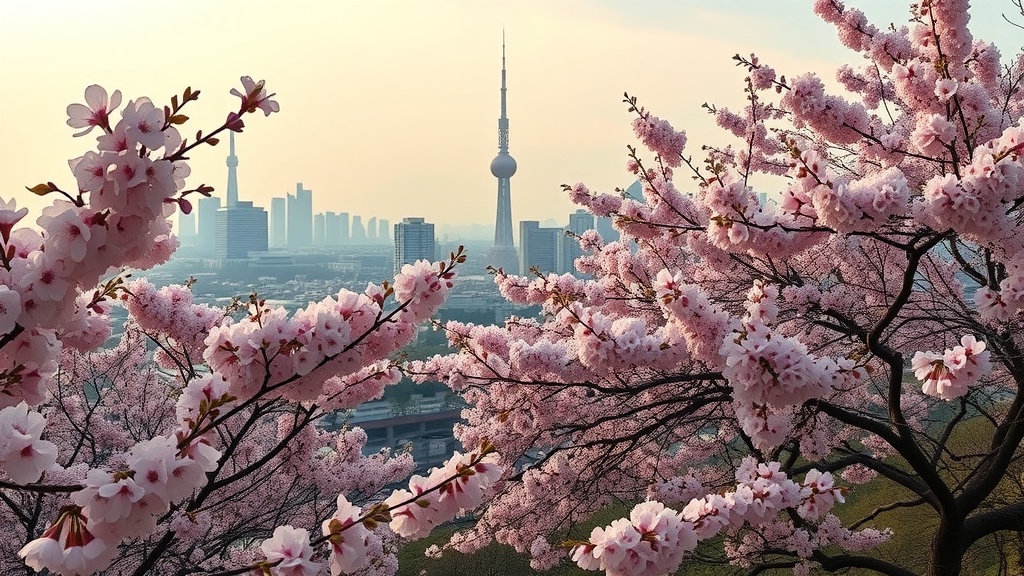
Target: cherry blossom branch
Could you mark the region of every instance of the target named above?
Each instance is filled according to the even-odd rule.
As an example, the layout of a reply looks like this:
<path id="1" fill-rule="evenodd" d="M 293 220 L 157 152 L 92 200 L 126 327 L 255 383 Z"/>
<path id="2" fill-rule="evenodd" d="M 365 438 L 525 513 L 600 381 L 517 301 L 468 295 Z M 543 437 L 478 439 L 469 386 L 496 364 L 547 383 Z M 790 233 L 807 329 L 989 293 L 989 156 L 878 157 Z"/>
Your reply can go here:
<path id="1" fill-rule="evenodd" d="M 270 375 L 268 370 L 263 385 L 257 394 L 251 398 L 234 406 L 223 414 L 218 416 L 202 427 L 195 427 L 192 432 L 179 442 L 179 446 L 184 447 L 192 440 L 201 436 L 214 429 L 223 422 L 245 409 L 264 395 L 298 380 L 302 376 L 296 375 L 290 376 L 275 384 L 269 384 Z M 378 317 L 373 325 L 347 345 L 338 354 L 327 356 L 317 364 L 318 368 L 328 364 L 339 356 L 350 351 L 367 338 L 383 325 L 389 322 L 397 315 L 411 304 L 412 300 L 407 300 L 383 317 Z M 269 366 L 268 357 L 264 357 L 267 366 Z M 451 267 L 445 270 L 450 271 Z"/>
<path id="2" fill-rule="evenodd" d="M 820 564 L 825 569 L 831 572 L 846 568 L 864 568 L 889 576 L 917 576 L 915 573 L 892 563 L 880 559 L 862 556 L 845 555 L 830 556 L 820 551 L 814 551 L 811 558 Z"/>
<path id="3" fill-rule="evenodd" d="M 479 451 L 475 452 L 469 463 L 435 485 L 429 488 L 390 505 L 379 503 L 368 508 L 367 512 L 344 523 L 336 520 L 331 523 L 329 533 L 313 539 L 308 543 L 311 547 L 315 548 L 324 544 L 339 536 L 346 531 L 355 527 L 360 526 L 372 531 L 381 523 L 392 521 L 391 512 L 404 506 L 425 504 L 424 497 L 431 495 L 445 489 L 454 481 L 465 478 L 474 474 L 474 467 L 483 462 L 486 457 L 495 452 L 495 447 L 486 440 L 481 443 Z M 249 573 L 253 571 L 276 566 L 280 561 L 274 562 L 261 561 L 242 567 L 226 571 L 209 573 L 209 576 L 230 576 Z"/>
<path id="4" fill-rule="evenodd" d="M 36 483 L 24 484 L 19 484 L 3 480 L 0 480 L 0 488 L 43 494 L 50 494 L 69 493 L 79 491 L 85 487 L 82 485 L 56 485 Z"/>

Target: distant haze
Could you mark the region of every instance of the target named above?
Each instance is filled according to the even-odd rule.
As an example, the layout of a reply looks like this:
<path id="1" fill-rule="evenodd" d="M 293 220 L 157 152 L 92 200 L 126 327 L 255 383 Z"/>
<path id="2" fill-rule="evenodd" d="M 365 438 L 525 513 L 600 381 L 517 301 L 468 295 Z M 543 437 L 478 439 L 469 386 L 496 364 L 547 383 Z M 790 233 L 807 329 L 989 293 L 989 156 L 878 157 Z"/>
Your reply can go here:
<path id="1" fill-rule="evenodd" d="M 269 198 L 294 191 L 296 181 L 313 190 L 314 211 L 341 211 L 394 221 L 417 215 L 437 224 L 439 236 L 448 230 L 486 237 L 494 222 L 496 183 L 487 168 L 496 151 L 502 28 L 506 32 L 511 153 L 520 167 L 512 180 L 512 219 L 566 222 L 572 207 L 559 185 L 581 181 L 602 192 L 631 183 L 625 168 L 625 145 L 635 142 L 621 94 L 627 90 L 656 114 L 688 129 L 691 153 L 700 156 L 699 144 L 726 142 L 699 105 L 706 101 L 742 108 L 743 70 L 733 67 L 732 54 L 753 52 L 788 76 L 816 70 L 832 83 L 836 64 L 861 60 L 840 46 L 832 29 L 810 14 L 810 2 L 566 0 L 365 2 L 183 0 L 173 4 L 132 1 L 0 1 L 0 113 L 2 117 L 0 197 L 18 196 L 19 205 L 39 206 L 22 187 L 49 180 L 71 189 L 74 183 L 65 161 L 93 148 L 93 134 L 77 141 L 64 123 L 66 104 L 83 101 L 83 89 L 94 82 L 123 92 L 125 100 L 146 94 L 160 105 L 189 85 L 204 92 L 185 112 L 192 118 L 184 132 L 213 128 L 237 102 L 228 92 L 243 74 L 266 80 L 283 110 L 270 118 L 251 117 L 238 140 L 240 198 L 269 207 Z M 1001 20 L 1000 12 L 1013 10 L 1008 1 L 977 1 L 972 26 L 976 36 L 997 41 L 1006 57 L 1020 46 L 1020 31 Z M 195 151 L 190 184 L 209 183 L 224 194 L 226 146 Z M 851 1 L 879 25 L 907 21 L 906 3 L 890 0 Z"/>

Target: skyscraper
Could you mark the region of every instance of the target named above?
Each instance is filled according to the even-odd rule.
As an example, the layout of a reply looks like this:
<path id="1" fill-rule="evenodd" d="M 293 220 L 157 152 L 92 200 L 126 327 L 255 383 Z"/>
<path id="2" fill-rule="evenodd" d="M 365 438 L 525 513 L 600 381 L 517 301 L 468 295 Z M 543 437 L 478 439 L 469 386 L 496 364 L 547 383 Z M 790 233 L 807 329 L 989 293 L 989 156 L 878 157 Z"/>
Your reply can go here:
<path id="1" fill-rule="evenodd" d="M 286 199 L 282 197 L 275 197 L 271 199 L 270 222 L 269 246 L 275 248 L 282 248 L 286 246 L 287 240 L 286 229 L 287 231 L 286 203 Z"/>
<path id="2" fill-rule="evenodd" d="M 290 249 L 310 247 L 313 243 L 313 230 L 312 191 L 303 188 L 302 183 L 297 183 L 295 195 L 289 194 L 287 198 L 287 244 Z"/>
<path id="3" fill-rule="evenodd" d="M 228 176 L 226 195 L 228 204 L 218 211 L 216 219 L 215 246 L 217 257 L 227 259 L 244 259 L 249 257 L 251 252 L 265 252 L 268 248 L 268 220 L 266 211 L 262 208 L 254 206 L 251 201 L 239 201 L 237 175 L 238 158 L 235 154 L 234 132 L 229 132 L 229 154 L 227 158 Z"/>
<path id="4" fill-rule="evenodd" d="M 349 213 L 343 213 L 345 212 L 339 214 L 339 228 L 340 244 L 346 244 L 350 243 L 350 217 Z"/>
<path id="5" fill-rule="evenodd" d="M 198 223 L 197 246 L 208 248 L 216 245 L 217 215 L 220 208 L 220 199 L 216 197 L 199 198 L 198 207 Z"/>
<path id="6" fill-rule="evenodd" d="M 574 261 L 583 254 L 578 241 L 579 236 L 595 227 L 595 217 L 585 209 L 579 209 L 574 213 L 569 215 L 569 222 L 566 228 L 566 233 L 562 239 L 561 260 L 558 272 L 563 273 L 572 273 L 579 275 L 575 268 Z"/>
<path id="7" fill-rule="evenodd" d="M 364 225 L 363 227 L 361 216 L 357 215 L 353 215 L 351 221 L 351 243 L 355 245 L 363 245 L 366 241 L 366 235 Z"/>
<path id="8" fill-rule="evenodd" d="M 379 242 L 384 243 L 389 243 L 390 241 L 389 221 L 386 219 L 380 219 L 379 222 L 378 238 Z"/>
<path id="9" fill-rule="evenodd" d="M 337 246 L 341 243 L 340 230 L 340 218 L 338 214 L 330 211 L 325 213 L 325 244 L 328 246 Z"/>
<path id="10" fill-rule="evenodd" d="M 395 225 L 394 229 L 395 247 L 394 268 L 396 274 L 400 272 L 402 266 L 423 259 L 433 261 L 436 256 L 436 241 L 434 233 L 434 224 L 425 222 L 424 218 L 404 218 L 402 222 Z"/>
<path id="11" fill-rule="evenodd" d="M 196 212 L 198 207 L 194 206 L 192 211 L 187 214 L 183 211 L 179 211 L 178 226 L 178 236 L 182 246 L 193 246 L 196 242 Z"/>
<path id="12" fill-rule="evenodd" d="M 313 245 L 320 247 L 326 245 L 326 215 L 323 213 L 316 213 L 313 218 Z"/>
<path id="13" fill-rule="evenodd" d="M 520 221 L 520 239 L 519 262 L 518 267 L 521 275 L 530 275 L 531 268 L 536 267 L 544 274 L 557 272 L 559 268 L 559 250 L 560 240 L 564 235 L 564 230 L 560 228 L 540 227 L 539 221 Z"/>
<path id="14" fill-rule="evenodd" d="M 377 243 L 378 230 L 377 217 L 372 217 L 367 221 L 366 228 L 366 234 L 368 243 L 373 244 Z"/>
<path id="15" fill-rule="evenodd" d="M 510 178 L 516 173 L 517 163 L 509 153 L 509 124 L 507 116 L 506 93 L 505 46 L 503 33 L 501 83 L 501 115 L 498 121 L 498 154 L 490 163 L 490 172 L 498 179 L 496 217 L 494 243 L 488 253 L 487 261 L 489 265 L 509 271 L 518 269 L 518 259 L 513 240 L 510 188 Z"/>

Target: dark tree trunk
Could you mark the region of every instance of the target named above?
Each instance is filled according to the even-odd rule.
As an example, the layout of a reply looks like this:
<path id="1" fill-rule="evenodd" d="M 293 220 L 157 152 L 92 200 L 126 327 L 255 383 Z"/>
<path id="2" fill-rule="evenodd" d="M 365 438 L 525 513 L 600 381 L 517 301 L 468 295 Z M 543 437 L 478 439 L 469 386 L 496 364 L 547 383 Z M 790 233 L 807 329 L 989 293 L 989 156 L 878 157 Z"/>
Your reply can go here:
<path id="1" fill-rule="evenodd" d="M 960 576 L 962 572 L 963 552 L 963 522 L 960 518 L 954 519 L 943 514 L 933 542 L 928 576 Z"/>

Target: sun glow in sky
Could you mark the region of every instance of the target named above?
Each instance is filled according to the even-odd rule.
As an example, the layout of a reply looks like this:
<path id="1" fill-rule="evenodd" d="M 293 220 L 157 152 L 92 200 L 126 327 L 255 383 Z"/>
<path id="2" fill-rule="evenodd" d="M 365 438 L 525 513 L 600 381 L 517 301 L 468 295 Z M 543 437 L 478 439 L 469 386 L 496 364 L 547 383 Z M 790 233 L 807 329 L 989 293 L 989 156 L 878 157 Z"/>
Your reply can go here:
<path id="1" fill-rule="evenodd" d="M 512 182 L 513 220 L 565 220 L 573 209 L 559 185 L 581 181 L 601 192 L 629 184 L 624 146 L 635 142 L 621 93 L 636 94 L 645 107 L 689 132 L 689 151 L 699 156 L 700 143 L 728 143 L 699 106 L 705 101 L 741 108 L 744 71 L 733 66 L 731 55 L 754 53 L 788 77 L 815 70 L 830 81 L 837 64 L 860 60 L 840 45 L 831 28 L 813 17 L 810 1 L 565 0 L 374 2 L 183 0 L 173 3 L 113 0 L 0 0 L 0 163 L 0 198 L 18 197 L 19 205 L 40 206 L 23 187 L 50 180 L 70 190 L 74 182 L 66 162 L 92 148 L 94 134 L 75 140 L 66 124 L 65 105 L 82 101 L 85 86 L 95 83 L 121 90 L 126 100 L 145 94 L 161 105 L 189 85 L 204 93 L 184 111 L 191 119 L 182 132 L 213 128 L 237 103 L 228 93 L 242 74 L 265 79 L 282 107 L 279 115 L 252 117 L 238 140 L 240 197 L 268 207 L 270 198 L 294 190 L 297 181 L 314 191 L 314 208 L 397 220 L 415 215 L 443 225 L 475 223 L 493 227 L 497 184 L 487 168 L 496 151 L 502 29 L 506 30 L 511 152 L 520 167 Z M 1024 44 L 1024 33 L 1001 19 L 1014 11 L 1008 0 L 976 0 L 972 23 L 975 36 L 997 42 L 1005 60 Z M 211 184 L 224 194 L 226 145 L 194 152 L 190 185 Z M 890 0 L 851 0 L 879 26 L 907 21 L 906 3 Z"/>

